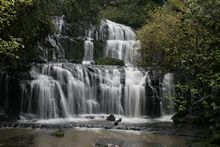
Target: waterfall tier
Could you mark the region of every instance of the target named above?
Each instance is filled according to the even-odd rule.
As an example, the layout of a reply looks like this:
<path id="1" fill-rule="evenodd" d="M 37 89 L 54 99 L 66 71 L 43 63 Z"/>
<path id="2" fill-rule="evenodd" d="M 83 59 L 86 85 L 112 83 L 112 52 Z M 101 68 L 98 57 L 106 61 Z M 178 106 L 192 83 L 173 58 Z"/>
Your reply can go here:
<path id="1" fill-rule="evenodd" d="M 160 96 L 157 95 L 156 88 L 151 85 L 151 80 L 148 72 L 132 67 L 101 66 L 88 66 L 66 63 L 64 64 L 46 64 L 34 66 L 31 71 L 32 81 L 28 81 L 22 84 L 23 103 L 22 108 L 22 112 L 25 113 L 35 114 L 36 118 L 45 118 L 72 117 L 77 114 L 98 114 L 102 113 L 111 114 L 120 114 L 132 117 L 139 117 L 145 115 L 159 115 L 156 113 L 160 112 Z M 147 106 L 154 112 L 148 112 Z"/>
<path id="2" fill-rule="evenodd" d="M 132 40 L 136 40 L 136 35 L 134 31 L 129 27 L 118 23 L 113 22 L 109 20 L 102 20 L 100 26 L 100 36 L 102 40 L 128 40 L 126 41 Z"/>
<path id="3" fill-rule="evenodd" d="M 88 63 L 86 59 L 85 58 L 92 53 L 93 49 L 89 47 L 88 48 L 88 43 L 92 44 L 93 42 L 90 40 L 101 40 L 105 41 L 104 55 L 102 56 L 107 57 L 123 60 L 127 65 L 131 65 L 135 64 L 138 53 L 139 52 L 137 52 L 140 47 L 140 43 L 136 39 L 136 35 L 134 31 L 129 27 L 118 23 L 113 22 L 109 20 L 102 20 L 101 22 L 98 30 L 93 27 L 91 27 L 91 29 L 86 31 L 86 36 L 87 40 L 85 42 L 84 50 L 84 62 L 82 63 Z"/>
<path id="4" fill-rule="evenodd" d="M 135 64 L 137 55 L 138 55 L 137 52 L 140 47 L 140 43 L 136 40 L 136 35 L 134 31 L 129 27 L 124 25 L 113 22 L 109 20 L 103 20 L 101 21 L 100 30 L 101 38 L 105 40 L 106 40 L 105 55 L 107 57 L 109 57 L 122 60 L 128 65 Z"/>

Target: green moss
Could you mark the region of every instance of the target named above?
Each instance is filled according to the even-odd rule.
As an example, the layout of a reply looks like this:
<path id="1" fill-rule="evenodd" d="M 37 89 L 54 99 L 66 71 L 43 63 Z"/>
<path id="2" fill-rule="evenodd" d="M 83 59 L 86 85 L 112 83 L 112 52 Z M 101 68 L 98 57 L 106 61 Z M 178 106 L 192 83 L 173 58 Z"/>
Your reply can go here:
<path id="1" fill-rule="evenodd" d="M 103 57 L 104 53 L 104 48 L 105 42 L 101 40 L 97 40 L 99 41 L 94 41 L 94 59 L 98 60 L 99 59 Z"/>
<path id="2" fill-rule="evenodd" d="M 63 130 L 59 130 L 57 131 L 52 133 L 51 135 L 53 136 L 60 137 L 64 137 L 64 131 Z"/>
<path id="3" fill-rule="evenodd" d="M 118 59 L 108 58 L 101 58 L 97 60 L 96 59 L 96 64 L 99 65 L 111 65 L 122 66 L 126 65 L 124 63 L 124 61 Z"/>
<path id="4" fill-rule="evenodd" d="M 104 9 L 101 11 L 101 15 L 103 15 L 105 19 L 106 18 L 119 23 L 125 24 L 134 28 L 140 28 L 149 17 L 149 13 L 154 10 L 154 8 L 161 5 L 160 3 L 155 2 L 155 0 L 149 0 L 142 1 L 132 0 L 134 1 L 127 0 L 123 0 L 125 1 L 119 0 L 121 1 L 114 2 L 110 4 Z"/>

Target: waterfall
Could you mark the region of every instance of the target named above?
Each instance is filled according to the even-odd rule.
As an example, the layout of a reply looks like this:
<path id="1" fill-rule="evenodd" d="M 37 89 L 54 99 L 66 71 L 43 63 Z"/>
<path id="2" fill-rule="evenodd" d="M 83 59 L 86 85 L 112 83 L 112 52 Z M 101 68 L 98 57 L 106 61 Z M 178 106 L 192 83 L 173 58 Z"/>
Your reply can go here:
<path id="1" fill-rule="evenodd" d="M 109 20 L 102 20 L 100 25 L 101 39 L 106 40 L 128 40 L 126 41 L 132 40 L 136 40 L 136 35 L 134 31 L 129 27 L 118 23 L 113 22 Z"/>
<path id="2" fill-rule="evenodd" d="M 80 114 L 98 114 L 102 113 L 109 114 L 116 114 L 125 115 L 129 117 L 142 117 L 146 115 L 153 116 L 158 116 L 161 114 L 167 114 L 172 111 L 167 106 L 173 106 L 172 102 L 165 97 L 172 97 L 174 87 L 172 74 L 166 74 L 163 79 L 157 80 L 151 76 L 152 72 L 134 66 L 138 55 L 138 49 L 141 47 L 139 41 L 137 41 L 135 32 L 130 27 L 107 20 L 102 20 L 98 29 L 93 27 L 89 30 L 87 30 L 84 40 L 84 56 L 82 64 L 63 63 L 34 64 L 30 72 L 31 80 L 21 82 L 22 96 L 21 114 L 31 114 L 35 118 L 45 119 L 56 118 L 68 118 Z M 109 57 L 122 60 L 128 65 L 124 67 L 112 66 L 103 66 L 93 65 L 94 61 L 94 54 L 96 47 L 94 44 L 98 40 L 102 40 L 105 42 L 104 57 Z M 55 47 L 60 55 L 64 55 L 64 49 L 61 45 L 60 40 L 63 36 L 63 27 L 65 27 L 64 16 L 60 17 L 54 17 L 53 22 L 58 31 L 53 36 L 49 36 L 48 40 L 53 47 Z"/>
<path id="3" fill-rule="evenodd" d="M 101 112 L 108 113 L 123 114 L 124 112 L 121 102 L 122 98 L 122 88 L 121 77 L 121 73 L 118 68 L 115 68 L 111 69 L 104 69 L 103 71 L 99 70 L 100 87 L 101 95 Z"/>
<path id="4" fill-rule="evenodd" d="M 145 109 L 141 108 L 144 103 L 146 97 L 145 96 L 145 88 L 146 80 L 147 76 L 148 76 L 146 72 L 141 71 L 136 68 L 133 68 L 129 67 L 127 68 L 126 68 L 125 93 L 125 99 L 126 97 L 125 106 L 125 114 L 127 114 L 135 116 L 142 116 L 144 113 Z"/>
<path id="5" fill-rule="evenodd" d="M 94 64 L 93 56 L 94 52 L 94 45 L 93 41 L 94 27 L 89 28 L 91 29 L 86 30 L 86 33 L 84 33 L 88 36 L 86 36 L 86 40 L 84 42 L 84 58 L 82 64 L 88 64 L 86 65 Z"/>
<path id="6" fill-rule="evenodd" d="M 128 65 L 135 64 L 136 60 L 135 59 L 137 56 L 137 51 L 140 47 L 140 43 L 136 40 L 136 35 L 134 31 L 129 27 L 124 25 L 113 22 L 109 20 L 103 20 L 101 21 L 100 30 L 100 38 L 104 40 L 106 40 L 105 55 L 107 57 L 109 57 L 122 60 Z"/>
<path id="7" fill-rule="evenodd" d="M 94 49 L 94 45 L 92 41 L 91 40 L 87 40 L 85 41 L 84 42 L 84 58 L 82 64 L 90 64 L 94 63 L 93 56 Z"/>

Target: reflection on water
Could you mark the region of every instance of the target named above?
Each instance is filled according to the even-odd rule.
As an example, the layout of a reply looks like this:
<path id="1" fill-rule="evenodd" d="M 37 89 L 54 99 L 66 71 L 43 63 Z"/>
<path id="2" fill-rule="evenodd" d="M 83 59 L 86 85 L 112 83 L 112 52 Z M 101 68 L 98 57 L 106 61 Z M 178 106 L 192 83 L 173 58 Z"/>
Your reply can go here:
<path id="1" fill-rule="evenodd" d="M 77 128 L 65 130 L 65 134 L 63 138 L 59 138 L 51 136 L 52 130 L 43 130 L 37 129 L 39 130 L 27 129 L 0 129 L 0 146 L 9 145 L 7 146 L 14 147 L 18 147 L 13 145 L 20 144 L 24 146 L 37 147 L 95 147 L 99 144 L 106 144 L 104 143 L 113 144 L 119 144 L 123 147 L 167 147 L 171 146 L 182 147 L 186 146 L 186 138 L 178 136 L 172 136 L 157 134 L 153 134 L 145 132 L 137 131 L 120 131 L 116 130 L 94 129 L 90 129 Z M 10 146 L 10 142 L 14 143 Z M 31 138 L 33 142 L 30 143 Z M 27 136 L 33 136 L 32 138 Z M 25 140 L 29 140 L 26 143 Z M 22 141 L 23 144 L 19 143 Z M 15 139 L 20 138 L 21 139 Z M 17 141 L 17 143 L 14 142 Z"/>

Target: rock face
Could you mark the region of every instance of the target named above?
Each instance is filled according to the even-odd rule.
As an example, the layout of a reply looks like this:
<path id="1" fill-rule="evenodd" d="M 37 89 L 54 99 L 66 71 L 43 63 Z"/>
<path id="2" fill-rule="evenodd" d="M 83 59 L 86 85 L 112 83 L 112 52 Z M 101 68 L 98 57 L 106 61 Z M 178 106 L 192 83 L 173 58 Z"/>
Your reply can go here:
<path id="1" fill-rule="evenodd" d="M 115 121 L 116 120 L 114 115 L 112 114 L 110 115 L 106 118 L 106 120 L 111 121 Z"/>
<path id="2" fill-rule="evenodd" d="M 0 71 L 0 113 L 10 115 L 6 117 L 8 118 L 12 118 L 12 116 L 18 116 L 20 112 L 21 102 L 21 98 L 20 83 L 18 80 L 11 77 L 5 73 L 4 73 Z"/>

